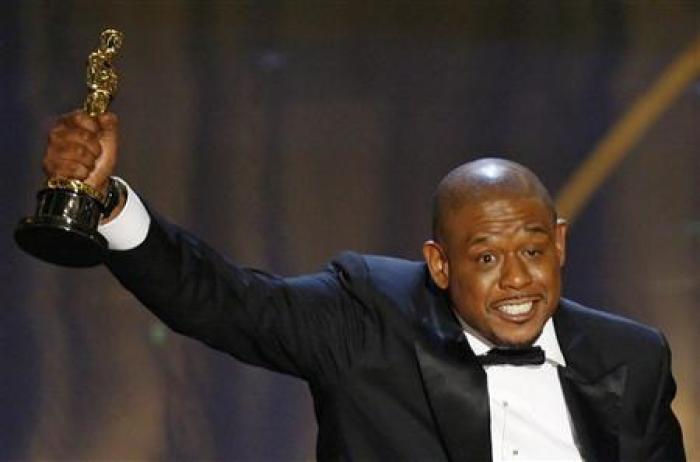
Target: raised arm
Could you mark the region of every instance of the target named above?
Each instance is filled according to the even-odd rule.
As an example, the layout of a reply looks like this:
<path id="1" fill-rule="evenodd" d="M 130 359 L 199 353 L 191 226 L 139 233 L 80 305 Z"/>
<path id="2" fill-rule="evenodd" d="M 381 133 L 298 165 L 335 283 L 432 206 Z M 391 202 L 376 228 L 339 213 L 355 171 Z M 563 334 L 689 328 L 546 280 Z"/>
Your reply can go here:
<path id="1" fill-rule="evenodd" d="M 346 290 L 337 271 L 332 268 L 320 273 L 292 278 L 282 278 L 257 270 L 240 268 L 185 231 L 167 222 L 154 214 L 146 240 L 134 250 L 111 252 L 106 263 L 123 285 L 138 297 L 141 302 L 175 331 L 200 340 L 215 348 L 229 353 L 243 361 L 305 378 L 335 375 L 349 365 L 351 353 L 359 349 L 369 327 L 363 321 L 364 307 Z"/>
<path id="2" fill-rule="evenodd" d="M 144 234 L 131 248 L 118 246 L 107 255 L 106 264 L 128 290 L 169 326 L 176 331 L 200 340 L 215 348 L 225 351 L 244 361 L 301 377 L 323 379 L 350 365 L 353 351 L 361 347 L 370 327 L 365 320 L 366 307 L 354 296 L 333 267 L 316 274 L 294 278 L 281 278 L 260 271 L 240 268 L 228 261 L 195 237 L 143 208 L 133 192 L 127 197 L 121 197 L 120 206 L 104 222 L 101 229 L 111 228 L 110 234 L 130 234 L 134 223 L 115 225 L 126 211 L 141 207 L 140 213 L 146 215 Z M 77 111 L 62 117 L 52 131 L 43 164 L 48 177 L 60 176 L 82 180 L 96 188 L 105 188 L 115 168 L 117 156 L 117 119 L 112 113 L 94 120 Z"/>

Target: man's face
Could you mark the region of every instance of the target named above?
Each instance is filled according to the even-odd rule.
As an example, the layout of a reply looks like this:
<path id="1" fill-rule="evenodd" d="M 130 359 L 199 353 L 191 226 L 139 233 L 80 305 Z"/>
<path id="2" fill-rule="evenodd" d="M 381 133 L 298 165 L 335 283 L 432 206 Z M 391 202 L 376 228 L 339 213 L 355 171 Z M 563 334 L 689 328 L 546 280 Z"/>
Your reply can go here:
<path id="1" fill-rule="evenodd" d="M 557 307 L 561 288 L 561 267 L 564 263 L 566 223 L 554 223 L 551 212 L 539 198 L 502 195 L 492 197 L 480 202 L 467 204 L 446 216 L 440 243 L 428 242 L 423 249 L 435 283 L 448 291 L 455 310 L 472 327 L 494 344 L 505 346 L 525 346 L 534 342 Z"/>

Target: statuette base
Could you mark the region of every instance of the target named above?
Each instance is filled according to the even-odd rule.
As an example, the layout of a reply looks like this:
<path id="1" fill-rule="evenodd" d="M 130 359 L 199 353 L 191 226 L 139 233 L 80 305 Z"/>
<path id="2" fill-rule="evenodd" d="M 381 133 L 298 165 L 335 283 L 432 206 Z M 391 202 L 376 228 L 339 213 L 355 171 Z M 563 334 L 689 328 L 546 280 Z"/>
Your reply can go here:
<path id="1" fill-rule="evenodd" d="M 85 267 L 94 266 L 101 263 L 108 249 L 106 240 L 97 230 L 102 205 L 93 197 L 67 189 L 54 189 L 48 188 L 40 191 L 37 195 L 38 200 L 35 216 L 22 219 L 15 230 L 15 240 L 24 251 L 40 259 L 60 266 L 77 267 Z"/>

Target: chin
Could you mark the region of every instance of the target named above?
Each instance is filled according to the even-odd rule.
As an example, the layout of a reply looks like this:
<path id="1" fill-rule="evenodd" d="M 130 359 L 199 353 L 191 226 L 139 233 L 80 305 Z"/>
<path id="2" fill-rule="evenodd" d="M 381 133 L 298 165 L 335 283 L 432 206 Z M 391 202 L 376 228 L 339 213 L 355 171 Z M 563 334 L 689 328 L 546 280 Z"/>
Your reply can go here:
<path id="1" fill-rule="evenodd" d="M 537 339 L 541 333 L 541 329 L 537 331 L 528 333 L 516 334 L 496 335 L 496 339 L 495 345 L 500 347 L 513 348 L 522 348 L 531 346 Z"/>

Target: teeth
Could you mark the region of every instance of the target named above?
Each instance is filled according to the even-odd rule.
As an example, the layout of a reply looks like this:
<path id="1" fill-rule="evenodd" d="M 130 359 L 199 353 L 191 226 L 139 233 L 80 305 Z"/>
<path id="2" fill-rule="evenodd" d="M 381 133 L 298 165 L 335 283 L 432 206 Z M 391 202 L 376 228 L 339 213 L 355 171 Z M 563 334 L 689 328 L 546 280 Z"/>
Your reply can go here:
<path id="1" fill-rule="evenodd" d="M 530 301 L 525 303 L 515 304 L 500 305 L 497 309 L 506 314 L 511 315 L 520 315 L 524 314 L 528 312 L 532 309 L 533 303 Z"/>

